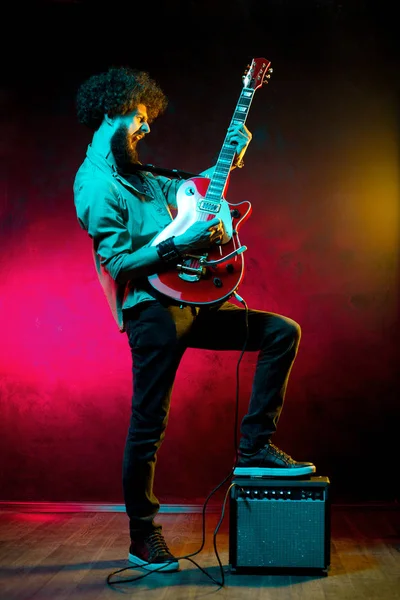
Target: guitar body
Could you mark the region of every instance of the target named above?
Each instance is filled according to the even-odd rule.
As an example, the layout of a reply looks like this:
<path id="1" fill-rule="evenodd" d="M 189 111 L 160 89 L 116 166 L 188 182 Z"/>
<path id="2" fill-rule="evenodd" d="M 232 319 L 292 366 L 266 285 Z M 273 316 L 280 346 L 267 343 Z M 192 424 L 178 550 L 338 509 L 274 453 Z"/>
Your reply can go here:
<path id="1" fill-rule="evenodd" d="M 182 234 L 197 221 L 206 221 L 217 217 L 221 219 L 225 233 L 221 243 L 203 250 L 193 250 L 184 255 L 176 267 L 148 277 L 149 283 L 159 292 L 184 305 L 218 305 L 234 294 L 242 280 L 244 273 L 243 253 L 247 248 L 241 245 L 239 239 L 239 229 L 243 221 L 249 217 L 251 212 L 251 204 L 247 201 L 237 204 L 229 204 L 224 197 L 227 187 L 227 183 L 235 154 L 235 146 L 229 142 L 226 134 L 211 180 L 204 177 L 194 177 L 183 182 L 177 191 L 177 216 L 152 242 L 153 247 L 168 238 Z M 264 58 L 254 58 L 242 78 L 243 88 L 231 119 L 231 125 L 241 125 L 245 123 L 255 91 L 268 81 L 271 72 L 270 61 Z"/>
<path id="2" fill-rule="evenodd" d="M 220 245 L 216 245 L 207 249 L 194 251 L 183 258 L 181 268 L 173 269 L 150 276 L 149 281 L 156 290 L 185 305 L 212 305 L 220 303 L 231 297 L 238 287 L 244 275 L 244 262 L 242 253 L 235 254 L 230 258 L 224 259 L 240 247 L 239 234 L 240 225 L 251 215 L 251 204 L 246 201 L 236 204 L 230 204 L 224 198 L 220 199 L 216 213 L 214 204 L 205 198 L 210 182 L 208 178 L 196 177 L 187 180 L 179 187 L 177 197 L 177 216 L 161 233 L 154 238 L 151 245 L 155 246 L 169 237 L 181 235 L 198 220 L 205 221 L 210 220 L 217 216 L 221 219 L 225 233 Z M 202 261 L 218 263 L 202 266 Z"/>

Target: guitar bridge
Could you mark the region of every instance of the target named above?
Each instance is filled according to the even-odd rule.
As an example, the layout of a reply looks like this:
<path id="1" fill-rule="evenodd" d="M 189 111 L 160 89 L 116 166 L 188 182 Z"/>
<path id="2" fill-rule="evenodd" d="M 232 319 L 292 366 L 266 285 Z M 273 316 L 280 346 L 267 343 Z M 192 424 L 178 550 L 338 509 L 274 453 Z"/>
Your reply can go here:
<path id="1" fill-rule="evenodd" d="M 205 266 L 201 266 L 201 262 L 207 259 L 207 255 L 186 255 L 183 264 L 177 264 L 176 268 L 179 272 L 179 278 L 185 281 L 192 282 L 198 281 L 205 275 L 207 270 Z"/>

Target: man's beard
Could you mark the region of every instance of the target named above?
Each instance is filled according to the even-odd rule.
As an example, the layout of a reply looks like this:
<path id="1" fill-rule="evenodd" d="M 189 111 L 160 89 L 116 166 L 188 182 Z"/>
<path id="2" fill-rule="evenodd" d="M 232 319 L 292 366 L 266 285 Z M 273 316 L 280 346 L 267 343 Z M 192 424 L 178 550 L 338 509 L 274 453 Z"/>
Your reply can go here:
<path id="1" fill-rule="evenodd" d="M 118 170 L 124 172 L 128 172 L 133 164 L 139 163 L 139 159 L 137 149 L 138 140 L 133 143 L 130 142 L 129 138 L 128 127 L 122 126 L 116 130 L 111 139 L 111 148 L 115 161 Z"/>

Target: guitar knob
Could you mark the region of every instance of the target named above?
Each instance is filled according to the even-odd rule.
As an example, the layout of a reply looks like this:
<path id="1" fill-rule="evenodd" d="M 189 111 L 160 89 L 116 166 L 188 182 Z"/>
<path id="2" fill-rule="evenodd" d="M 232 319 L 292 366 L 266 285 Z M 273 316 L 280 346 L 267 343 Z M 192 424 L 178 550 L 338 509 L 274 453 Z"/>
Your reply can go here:
<path id="1" fill-rule="evenodd" d="M 234 209 L 230 211 L 231 213 L 232 218 L 239 218 L 241 215 L 240 211 L 238 209 Z"/>
<path id="2" fill-rule="evenodd" d="M 216 287 L 221 288 L 223 284 L 221 279 L 216 277 L 216 278 L 213 279 L 213 282 Z"/>

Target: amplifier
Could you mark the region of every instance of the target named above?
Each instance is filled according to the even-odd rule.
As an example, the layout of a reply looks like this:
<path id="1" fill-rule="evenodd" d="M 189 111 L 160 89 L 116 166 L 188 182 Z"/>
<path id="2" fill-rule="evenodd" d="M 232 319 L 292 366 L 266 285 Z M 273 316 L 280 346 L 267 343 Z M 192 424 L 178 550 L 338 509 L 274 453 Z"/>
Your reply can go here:
<path id="1" fill-rule="evenodd" d="M 330 520 L 329 481 L 327 477 L 312 476 L 302 479 L 281 479 L 233 477 L 229 503 L 230 510 L 229 523 L 229 564 L 231 572 L 262 570 L 320 570 L 326 573 L 330 563 Z"/>

